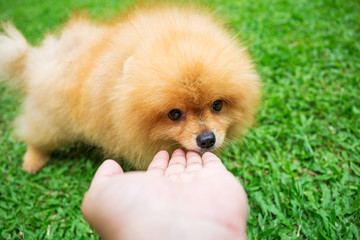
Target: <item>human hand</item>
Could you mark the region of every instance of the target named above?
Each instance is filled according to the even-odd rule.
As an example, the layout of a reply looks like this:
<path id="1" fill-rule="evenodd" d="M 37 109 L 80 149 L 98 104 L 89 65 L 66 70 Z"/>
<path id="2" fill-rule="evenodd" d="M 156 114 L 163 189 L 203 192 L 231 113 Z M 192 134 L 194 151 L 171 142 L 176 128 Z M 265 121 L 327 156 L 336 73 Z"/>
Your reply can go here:
<path id="1" fill-rule="evenodd" d="M 164 151 L 159 152 L 154 158 L 146 172 L 132 172 L 124 173 L 119 165 L 114 160 L 107 160 L 100 166 L 82 203 L 82 211 L 85 218 L 96 231 L 105 239 L 232 239 L 246 239 L 246 226 L 248 205 L 245 191 L 239 182 L 224 166 L 218 157 L 208 152 L 201 157 L 197 153 L 190 151 L 186 154 L 183 150 L 178 149 L 173 153 L 170 162 L 168 153 Z"/>

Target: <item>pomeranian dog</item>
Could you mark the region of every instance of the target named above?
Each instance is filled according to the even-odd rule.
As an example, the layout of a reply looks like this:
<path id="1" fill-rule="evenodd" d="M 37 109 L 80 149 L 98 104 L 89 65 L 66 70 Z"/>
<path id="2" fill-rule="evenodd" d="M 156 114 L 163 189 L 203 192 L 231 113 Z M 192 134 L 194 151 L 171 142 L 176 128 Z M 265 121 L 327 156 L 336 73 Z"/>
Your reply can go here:
<path id="1" fill-rule="evenodd" d="M 241 135 L 252 122 L 260 93 L 260 82 L 248 53 L 212 14 L 196 7 L 167 5 L 153 7 L 139 7 L 130 11 L 123 17 L 112 23 L 100 24 L 94 23 L 84 16 L 75 16 L 68 21 L 61 33 L 47 35 L 39 46 L 30 46 L 21 33 L 9 23 L 3 25 L 4 30 L 0 37 L 0 73 L 14 86 L 23 91 L 25 97 L 21 114 L 15 121 L 17 135 L 28 144 L 23 160 L 23 167 L 27 172 L 34 173 L 41 169 L 48 161 L 51 151 L 70 142 L 79 141 L 102 148 L 108 157 L 120 157 L 127 161 L 137 169 L 145 169 L 156 152 L 163 149 L 171 151 L 179 147 L 201 153 L 217 149 L 228 139 Z"/>

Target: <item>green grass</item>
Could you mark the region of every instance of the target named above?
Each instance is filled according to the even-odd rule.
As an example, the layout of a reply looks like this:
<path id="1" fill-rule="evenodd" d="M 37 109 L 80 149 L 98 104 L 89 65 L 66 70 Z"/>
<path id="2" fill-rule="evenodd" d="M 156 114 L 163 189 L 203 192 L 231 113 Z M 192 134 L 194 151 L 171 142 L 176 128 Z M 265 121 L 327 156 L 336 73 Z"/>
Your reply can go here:
<path id="1" fill-rule="evenodd" d="M 214 0 L 210 2 L 234 31 L 249 47 L 257 63 L 264 85 L 264 95 L 256 126 L 247 134 L 244 140 L 228 145 L 222 157 L 228 169 L 235 174 L 244 185 L 249 196 L 250 212 L 248 229 L 249 239 L 359 239 L 360 217 L 360 45 L 360 2 L 356 0 Z M 80 210 L 80 203 L 95 171 L 102 161 L 101 155 L 82 146 L 75 145 L 56 151 L 51 162 L 37 175 L 26 174 L 21 168 L 21 159 L 26 146 L 15 139 L 11 123 L 20 110 L 20 96 L 1 83 L 0 91 L 0 239 L 99 239 L 82 218 Z M 88 8 L 91 16 L 102 19 L 112 15 L 131 1 L 123 1 L 124 5 L 115 1 L 98 1 L 94 0 L 78 1 L 64 0 L 58 1 L 0 0 L 0 19 L 12 20 L 31 42 L 39 42 L 45 32 L 55 29 L 68 18 L 73 9 Z"/>

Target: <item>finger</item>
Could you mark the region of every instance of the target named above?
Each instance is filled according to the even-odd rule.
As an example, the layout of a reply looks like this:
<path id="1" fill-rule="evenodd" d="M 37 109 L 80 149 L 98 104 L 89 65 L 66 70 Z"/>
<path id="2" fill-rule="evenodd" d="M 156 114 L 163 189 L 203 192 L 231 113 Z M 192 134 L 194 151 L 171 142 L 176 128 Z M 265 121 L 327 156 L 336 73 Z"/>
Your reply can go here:
<path id="1" fill-rule="evenodd" d="M 182 149 L 178 149 L 176 150 L 175 150 L 169 162 L 169 164 L 165 172 L 165 176 L 169 176 L 176 175 L 183 173 L 184 173 L 186 162 L 185 153 Z"/>
<path id="2" fill-rule="evenodd" d="M 197 171 L 203 168 L 201 156 L 197 153 L 193 151 L 189 151 L 188 153 L 187 151 L 186 157 L 187 161 L 186 162 L 186 167 L 185 172 L 187 172 L 188 173 Z"/>
<path id="3" fill-rule="evenodd" d="M 98 169 L 95 174 L 90 187 L 97 184 L 102 181 L 111 177 L 121 174 L 123 174 L 123 171 L 121 167 L 116 161 L 112 160 L 105 160 Z"/>
<path id="4" fill-rule="evenodd" d="M 147 173 L 148 174 L 152 174 L 156 175 L 163 176 L 168 165 L 169 159 L 169 155 L 167 151 L 159 151 L 154 157 L 148 168 Z"/>
<path id="5" fill-rule="evenodd" d="M 202 157 L 203 165 L 205 169 L 217 169 L 222 170 L 222 169 L 226 170 L 225 166 L 224 166 L 219 158 L 214 154 L 210 152 L 205 152 Z"/>

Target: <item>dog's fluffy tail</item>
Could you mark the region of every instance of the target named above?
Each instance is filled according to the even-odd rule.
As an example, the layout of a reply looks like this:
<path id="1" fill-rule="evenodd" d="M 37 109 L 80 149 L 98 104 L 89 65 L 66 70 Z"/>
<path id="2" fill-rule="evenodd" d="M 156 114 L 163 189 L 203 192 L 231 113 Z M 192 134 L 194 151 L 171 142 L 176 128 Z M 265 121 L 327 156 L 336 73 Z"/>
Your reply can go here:
<path id="1" fill-rule="evenodd" d="M 10 23 L 0 23 L 3 31 L 0 35 L 0 75 L 2 75 L 2 80 L 10 80 L 11 85 L 17 88 L 22 89 L 24 85 L 24 74 L 26 67 L 27 58 L 30 48 L 26 40 L 22 34 Z"/>

